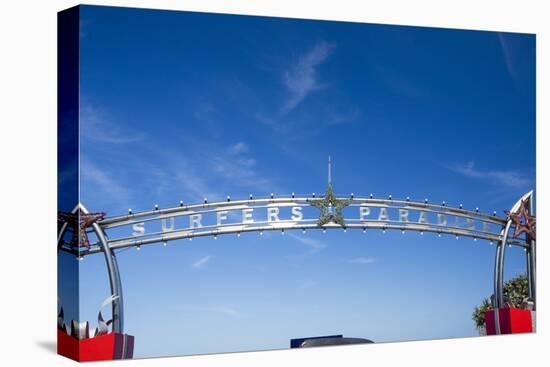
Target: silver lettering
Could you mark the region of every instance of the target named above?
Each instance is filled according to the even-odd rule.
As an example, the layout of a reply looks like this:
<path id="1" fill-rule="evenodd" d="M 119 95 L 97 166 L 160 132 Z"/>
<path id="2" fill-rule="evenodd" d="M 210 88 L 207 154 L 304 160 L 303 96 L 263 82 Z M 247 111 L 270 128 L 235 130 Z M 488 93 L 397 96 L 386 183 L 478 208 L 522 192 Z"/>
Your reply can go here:
<path id="1" fill-rule="evenodd" d="M 268 207 L 267 210 L 267 218 L 268 222 L 277 221 L 279 221 L 279 216 L 278 218 L 279 212 L 279 208 L 277 207 Z"/>
<path id="2" fill-rule="evenodd" d="M 216 213 L 217 219 L 217 224 L 218 226 L 222 225 L 222 221 L 227 220 L 227 217 L 228 211 L 220 211 Z"/>
<path id="3" fill-rule="evenodd" d="M 387 209 L 385 208 L 381 208 L 380 211 L 378 218 L 379 221 L 388 221 L 390 220 L 388 214 Z"/>
<path id="4" fill-rule="evenodd" d="M 252 214 L 253 210 L 254 209 L 243 209 L 242 212 L 242 222 L 246 224 L 252 223 L 254 222 Z"/>
<path id="5" fill-rule="evenodd" d="M 302 208 L 300 207 L 292 207 L 292 220 L 295 221 L 301 221 L 303 218 Z"/>
<path id="6" fill-rule="evenodd" d="M 166 218 L 161 221 L 162 225 L 162 232 L 174 231 L 174 217 L 171 217 L 170 220 L 170 227 L 167 226 L 167 220 Z"/>
<path id="7" fill-rule="evenodd" d="M 360 215 L 360 220 L 362 221 L 367 220 L 367 218 L 370 214 L 370 208 L 367 206 L 361 206 L 359 207 Z"/>
<path id="8" fill-rule="evenodd" d="M 427 217 L 427 212 L 423 211 L 420 211 L 418 222 L 420 224 L 428 224 Z"/>
<path id="9" fill-rule="evenodd" d="M 202 227 L 201 221 L 202 217 L 202 215 L 200 214 L 194 214 L 189 216 L 190 222 L 190 228 L 198 228 Z"/>
<path id="10" fill-rule="evenodd" d="M 133 231 L 132 235 L 134 236 L 143 235 L 145 232 L 144 223 L 142 222 L 138 223 L 134 223 L 132 227 Z"/>

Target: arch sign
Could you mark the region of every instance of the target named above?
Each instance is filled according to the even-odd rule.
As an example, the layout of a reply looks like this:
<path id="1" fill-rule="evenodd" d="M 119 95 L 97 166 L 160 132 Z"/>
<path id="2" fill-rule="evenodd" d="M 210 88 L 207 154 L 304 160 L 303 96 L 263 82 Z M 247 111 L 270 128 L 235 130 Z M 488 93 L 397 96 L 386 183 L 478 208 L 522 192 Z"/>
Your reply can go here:
<path id="1" fill-rule="evenodd" d="M 283 234 L 289 230 L 340 230 L 385 231 L 390 230 L 427 232 L 484 240 L 497 244 L 494 275 L 494 305 L 496 309 L 505 307 L 503 284 L 504 256 L 506 245 L 522 247 L 526 250 L 529 297 L 535 300 L 535 260 L 536 218 L 532 215 L 533 191 L 528 192 L 502 217 L 495 212 L 490 213 L 449 206 L 445 203 L 434 204 L 427 201 L 398 200 L 391 197 L 385 198 L 363 197 L 352 194 L 346 197 L 334 195 L 331 177 L 331 164 L 329 156 L 328 171 L 328 186 L 325 195 L 276 197 L 272 194 L 266 198 L 256 198 L 251 195 L 247 199 L 210 202 L 206 199 L 201 203 L 185 205 L 182 201 L 177 207 L 160 209 L 157 205 L 153 210 L 133 213 L 130 209 L 126 215 L 107 217 L 104 212 L 91 213 L 81 204 L 71 213 L 60 213 L 59 219 L 62 224 L 58 240 L 59 249 L 75 255 L 79 259 L 98 253 L 105 254 L 113 295 L 113 330 L 123 332 L 122 287 L 114 250 L 161 243 L 183 239 L 191 240 L 196 237 L 210 236 L 216 240 L 217 236 L 250 232 L 279 231 Z M 91 228 L 98 240 L 91 243 L 87 234 Z M 65 240 L 68 227 L 72 227 L 70 240 Z"/>

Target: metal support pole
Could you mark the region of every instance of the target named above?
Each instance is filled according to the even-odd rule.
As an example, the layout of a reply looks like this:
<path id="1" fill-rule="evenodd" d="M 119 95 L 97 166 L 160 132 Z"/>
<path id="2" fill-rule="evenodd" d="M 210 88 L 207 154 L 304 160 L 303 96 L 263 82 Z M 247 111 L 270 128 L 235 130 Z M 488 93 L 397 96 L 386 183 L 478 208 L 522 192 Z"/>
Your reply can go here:
<path id="1" fill-rule="evenodd" d="M 504 260 L 505 250 L 509 235 L 510 228 L 512 224 L 512 220 L 509 218 L 502 232 L 502 240 L 498 243 L 495 262 L 494 287 L 495 302 L 494 307 L 496 308 L 500 308 L 504 306 L 504 293 L 503 289 L 504 267 Z M 535 245 L 533 240 L 528 238 L 529 248 L 527 249 L 528 281 L 530 294 L 534 294 L 535 290 L 535 259 L 534 255 Z M 531 191 L 522 196 L 522 198 L 511 208 L 510 213 L 516 213 L 523 201 L 526 201 L 528 206 L 529 214 L 532 214 L 532 205 L 533 191 Z"/>
<path id="2" fill-rule="evenodd" d="M 111 291 L 112 295 L 119 296 L 112 303 L 113 332 L 119 333 L 123 333 L 123 306 L 122 293 L 120 287 L 121 282 L 119 273 L 116 265 L 116 261 L 109 247 L 102 229 L 100 227 L 97 223 L 92 225 L 104 253 L 109 277 Z"/>
<path id="3" fill-rule="evenodd" d="M 531 283 L 531 249 L 526 247 L 525 252 L 525 259 L 527 270 L 527 295 L 529 298 L 533 298 L 533 286 Z"/>
<path id="4" fill-rule="evenodd" d="M 533 299 L 534 303 L 534 310 L 536 310 L 536 241 L 529 236 L 527 238 L 529 246 L 526 250 L 527 264 L 528 290 L 529 297 Z M 534 213 L 533 196 L 531 192 L 528 198 L 527 207 L 529 215 L 533 215 Z"/>
<path id="5" fill-rule="evenodd" d="M 504 292 L 503 288 L 504 284 L 504 263 L 506 244 L 508 240 L 508 235 L 511 225 L 511 221 L 509 221 L 503 230 L 502 235 L 502 239 L 497 245 L 497 254 L 495 268 L 495 283 L 496 287 L 495 292 L 496 307 L 500 308 L 504 307 Z"/>
<path id="6" fill-rule="evenodd" d="M 124 305 L 122 301 L 123 297 L 123 291 L 118 263 L 115 252 L 111 250 L 111 254 L 113 263 L 114 270 L 117 275 L 117 280 L 118 292 L 120 303 L 118 304 L 119 310 L 118 315 L 119 313 L 120 319 L 120 330 L 124 330 L 124 320 L 123 316 L 124 312 Z"/>
<path id="7" fill-rule="evenodd" d="M 124 329 L 124 325 L 123 320 L 124 316 L 123 309 L 123 303 L 121 282 L 116 261 L 116 258 L 109 247 L 104 233 L 100 226 L 96 223 L 92 223 L 92 227 L 99 241 L 101 248 L 104 253 L 109 277 L 111 291 L 112 295 L 118 296 L 112 303 L 113 332 L 119 333 L 123 333 Z M 79 203 L 82 213 L 87 214 L 89 213 L 85 207 Z"/>
<path id="8" fill-rule="evenodd" d="M 493 304 L 492 306 L 496 309 L 500 307 L 501 307 L 500 300 L 500 270 L 499 266 L 502 249 L 501 243 L 499 242 L 496 247 L 495 259 L 494 276 L 494 285 Z"/>
<path id="9" fill-rule="evenodd" d="M 537 306 L 536 297 L 536 241 L 532 240 L 530 248 L 528 249 L 528 253 L 530 258 L 529 267 L 529 286 L 530 296 L 534 301 L 534 310 L 536 310 L 536 304 Z"/>
<path id="10" fill-rule="evenodd" d="M 500 302 L 500 277 L 499 262 L 503 247 L 499 241 L 496 247 L 495 261 L 494 276 L 494 292 L 492 300 L 492 305 L 494 309 L 494 314 L 495 334 L 500 334 L 500 329 L 498 313 L 498 309 L 501 307 Z"/>

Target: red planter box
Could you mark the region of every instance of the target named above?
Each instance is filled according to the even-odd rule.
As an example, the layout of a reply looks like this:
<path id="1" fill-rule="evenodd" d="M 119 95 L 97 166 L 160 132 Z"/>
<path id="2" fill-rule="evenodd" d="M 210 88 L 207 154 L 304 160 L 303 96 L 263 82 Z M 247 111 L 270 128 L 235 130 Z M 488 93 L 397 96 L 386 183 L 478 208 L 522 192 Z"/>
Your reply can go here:
<path id="1" fill-rule="evenodd" d="M 498 311 L 498 325 L 500 329 L 499 335 L 500 334 L 533 333 L 532 311 L 514 308 L 501 308 L 499 309 L 487 311 L 485 314 L 486 327 L 487 335 L 493 335 L 497 334 L 495 326 L 495 311 Z"/>
<path id="2" fill-rule="evenodd" d="M 123 359 L 133 358 L 134 337 L 126 334 L 112 333 L 96 337 L 83 340 L 79 340 L 67 334 L 63 330 L 58 330 L 58 342 L 57 350 L 59 354 L 80 362 L 93 361 Z"/>

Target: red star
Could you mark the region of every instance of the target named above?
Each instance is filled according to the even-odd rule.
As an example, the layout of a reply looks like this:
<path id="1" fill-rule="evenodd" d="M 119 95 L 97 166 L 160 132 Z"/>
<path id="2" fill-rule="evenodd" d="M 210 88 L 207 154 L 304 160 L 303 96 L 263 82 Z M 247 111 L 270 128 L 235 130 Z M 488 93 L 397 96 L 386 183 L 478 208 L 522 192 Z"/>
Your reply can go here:
<path id="1" fill-rule="evenodd" d="M 515 226 L 515 229 L 513 234 L 513 238 L 517 238 L 522 233 L 526 233 L 528 237 L 533 238 L 531 239 L 536 240 L 536 218 L 530 215 L 527 209 L 526 205 L 526 201 L 522 200 L 520 207 L 516 212 L 512 213 L 509 211 L 504 211 L 508 216 L 509 220 L 511 220 Z"/>
<path id="2" fill-rule="evenodd" d="M 90 226 L 97 221 L 103 218 L 107 213 L 103 212 L 86 214 L 82 214 L 79 209 L 77 213 L 73 213 L 59 212 L 59 220 L 62 222 L 67 222 L 69 226 L 73 227 L 73 236 L 71 240 L 71 244 L 73 245 L 77 243 L 81 246 L 83 246 L 89 249 L 90 245 L 88 237 L 86 230 Z M 78 237 L 80 232 L 80 238 Z"/>

